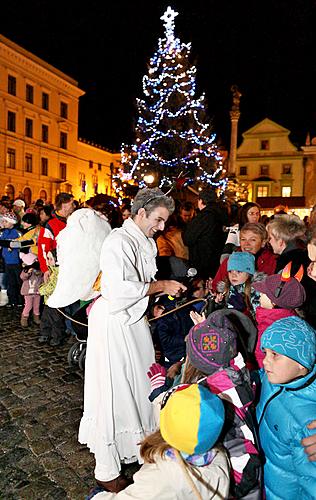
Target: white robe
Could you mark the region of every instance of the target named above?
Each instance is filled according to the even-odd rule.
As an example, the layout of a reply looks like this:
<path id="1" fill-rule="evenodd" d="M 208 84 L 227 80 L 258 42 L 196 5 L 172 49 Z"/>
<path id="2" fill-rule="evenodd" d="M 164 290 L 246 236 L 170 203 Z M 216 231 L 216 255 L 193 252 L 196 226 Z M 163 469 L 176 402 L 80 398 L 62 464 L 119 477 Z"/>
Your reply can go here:
<path id="1" fill-rule="evenodd" d="M 80 443 L 86 444 L 95 455 L 96 462 L 95 477 L 103 481 L 111 480 L 119 475 L 121 462 L 141 461 L 139 454 L 139 443 L 144 436 L 154 431 L 156 427 L 152 405 L 147 398 L 151 390 L 147 372 L 154 359 L 154 351 L 150 331 L 144 315 L 148 304 L 147 290 L 156 273 L 156 245 L 154 240 L 146 237 L 132 219 L 127 219 L 121 228 L 113 230 L 104 242 L 101 252 L 101 268 L 102 272 L 101 289 L 102 296 L 95 302 L 89 315 L 87 349 L 85 368 L 84 413 L 80 423 L 79 436 Z"/>

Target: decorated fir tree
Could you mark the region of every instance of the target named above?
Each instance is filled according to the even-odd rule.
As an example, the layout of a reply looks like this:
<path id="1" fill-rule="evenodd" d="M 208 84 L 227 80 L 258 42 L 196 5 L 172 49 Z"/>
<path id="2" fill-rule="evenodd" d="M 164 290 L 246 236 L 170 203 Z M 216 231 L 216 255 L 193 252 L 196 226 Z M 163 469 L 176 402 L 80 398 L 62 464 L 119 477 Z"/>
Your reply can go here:
<path id="1" fill-rule="evenodd" d="M 166 192 L 173 188 L 179 189 L 189 186 L 196 191 L 209 185 L 223 193 L 227 182 L 222 173 L 222 159 L 215 142 L 215 137 L 207 117 L 204 94 L 200 97 L 196 97 L 196 69 L 189 61 L 191 44 L 184 44 L 174 35 L 174 20 L 178 13 L 169 7 L 161 18 L 164 22 L 165 38 L 159 39 L 158 50 L 150 60 L 148 74 L 143 77 L 144 99 L 137 99 L 138 119 L 135 131 L 136 140 L 133 146 L 122 145 L 122 167 L 114 178 L 113 186 L 119 197 L 130 194 L 133 187 L 158 186 Z"/>

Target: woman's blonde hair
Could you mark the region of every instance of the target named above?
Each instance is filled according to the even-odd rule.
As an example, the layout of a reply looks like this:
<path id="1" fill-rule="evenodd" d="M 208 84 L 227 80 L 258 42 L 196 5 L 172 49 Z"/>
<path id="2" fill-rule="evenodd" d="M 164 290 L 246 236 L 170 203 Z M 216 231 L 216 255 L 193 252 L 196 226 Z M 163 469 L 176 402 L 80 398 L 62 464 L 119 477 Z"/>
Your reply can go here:
<path id="1" fill-rule="evenodd" d="M 140 449 L 140 455 L 144 460 L 144 462 L 149 463 L 155 463 L 155 456 L 157 455 L 162 458 L 167 449 L 171 448 L 170 447 L 163 438 L 159 429 L 153 433 L 148 436 L 141 442 Z"/>

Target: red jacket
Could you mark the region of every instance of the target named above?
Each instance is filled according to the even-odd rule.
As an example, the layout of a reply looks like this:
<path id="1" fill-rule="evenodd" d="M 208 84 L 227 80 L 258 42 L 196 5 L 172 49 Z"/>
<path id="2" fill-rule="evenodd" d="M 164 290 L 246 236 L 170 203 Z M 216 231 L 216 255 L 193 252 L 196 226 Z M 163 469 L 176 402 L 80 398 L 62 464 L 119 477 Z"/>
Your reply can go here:
<path id="1" fill-rule="evenodd" d="M 256 310 L 256 317 L 258 333 L 257 342 L 255 350 L 255 357 L 259 367 L 260 368 L 264 367 L 263 366 L 264 353 L 261 351 L 260 347 L 262 334 L 263 334 L 265 330 L 277 320 L 286 318 L 290 316 L 296 316 L 295 310 L 279 308 L 266 309 L 259 306 Z"/>
<path id="2" fill-rule="evenodd" d="M 66 218 L 60 216 L 55 212 L 53 212 L 52 217 L 40 230 L 38 238 L 38 260 L 40 264 L 40 270 L 44 273 L 48 270 L 47 255 L 49 251 L 55 250 L 57 245 L 56 238 L 60 231 L 66 227 Z"/>
<path id="3" fill-rule="evenodd" d="M 276 264 L 276 260 L 277 256 L 274 254 L 268 248 L 264 248 L 255 255 L 256 262 L 256 271 L 263 272 L 268 275 L 271 275 L 275 273 Z M 226 258 L 221 264 L 213 280 L 212 284 L 212 288 L 215 293 L 216 289 L 216 286 L 219 281 L 224 281 L 228 277 L 228 273 L 227 268 L 228 258 Z M 236 251 L 241 251 L 239 247 Z"/>

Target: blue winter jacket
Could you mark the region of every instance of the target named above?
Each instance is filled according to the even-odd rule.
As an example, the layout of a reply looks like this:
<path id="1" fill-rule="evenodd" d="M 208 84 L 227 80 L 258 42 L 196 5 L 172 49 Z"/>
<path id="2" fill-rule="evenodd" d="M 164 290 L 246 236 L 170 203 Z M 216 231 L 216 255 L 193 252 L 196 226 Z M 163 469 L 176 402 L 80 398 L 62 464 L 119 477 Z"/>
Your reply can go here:
<path id="1" fill-rule="evenodd" d="M 6 265 L 15 265 L 20 263 L 19 253 L 19 249 L 2 248 L 2 256 L 4 261 Z M 22 233 L 18 232 L 15 228 L 7 228 L 3 230 L 3 231 L 0 235 L 0 239 L 9 240 L 13 240 L 20 237 Z"/>
<path id="2" fill-rule="evenodd" d="M 260 401 L 257 407 L 257 415 L 261 445 L 265 454 L 266 460 L 264 468 L 264 478 L 267 500 L 316 500 L 316 462 L 309 462 L 301 442 L 303 438 L 315 434 L 315 430 L 310 430 L 305 426 L 316 418 L 316 365 L 312 372 L 301 378 L 286 384 L 270 384 L 264 370 L 260 370 L 262 385 Z"/>

